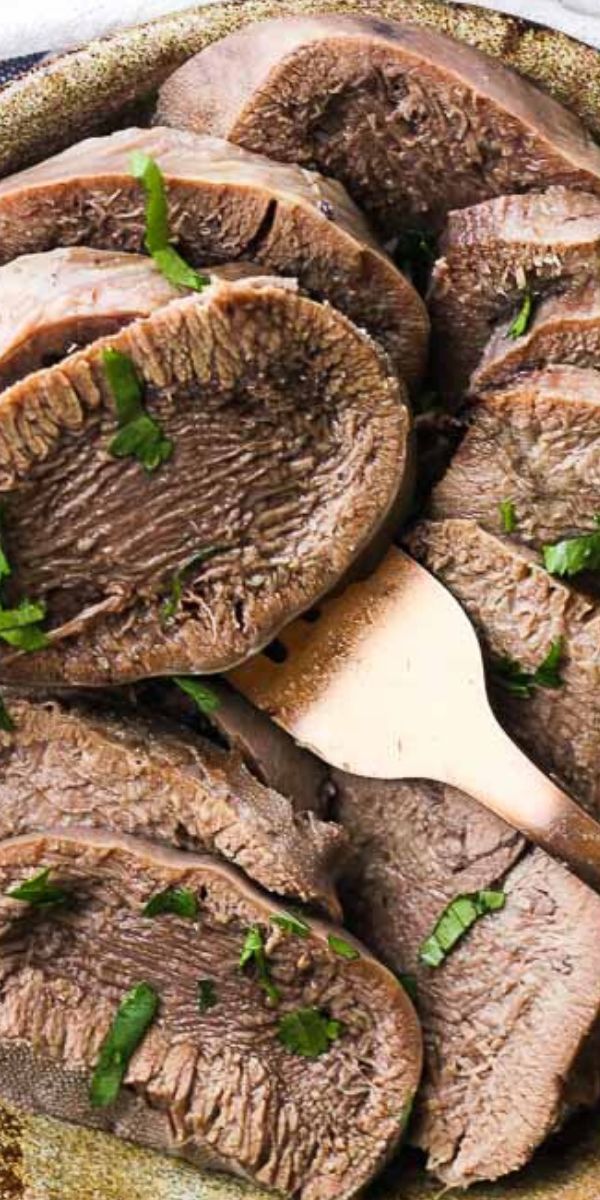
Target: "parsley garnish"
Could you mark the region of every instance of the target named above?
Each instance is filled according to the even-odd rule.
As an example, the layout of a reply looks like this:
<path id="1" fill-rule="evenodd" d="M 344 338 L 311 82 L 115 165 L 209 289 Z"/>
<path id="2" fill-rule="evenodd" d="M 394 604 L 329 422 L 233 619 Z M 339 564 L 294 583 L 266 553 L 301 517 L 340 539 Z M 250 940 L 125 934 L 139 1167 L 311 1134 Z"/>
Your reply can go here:
<path id="1" fill-rule="evenodd" d="M 600 513 L 595 518 L 599 531 L 563 540 L 553 545 L 543 545 L 543 554 L 544 566 L 549 573 L 558 576 L 572 576 L 586 570 L 600 570 Z"/>
<path id="2" fill-rule="evenodd" d="M 46 616 L 46 608 L 44 602 L 31 602 L 23 599 L 16 608 L 10 609 L 4 608 L 0 600 L 0 638 L 8 644 L 20 650 L 28 652 L 44 648 L 49 644 L 46 633 L 40 628 L 39 623 Z M 0 589 L 3 581 L 13 573 L 4 548 L 0 543 Z M 0 521 L 4 520 L 4 507 L 0 505 Z"/>
<path id="3" fill-rule="evenodd" d="M 530 290 L 526 289 L 523 294 L 519 310 L 514 318 L 507 331 L 507 336 L 512 339 L 516 340 L 523 336 L 528 330 L 532 315 L 533 307 L 533 296 Z"/>
<path id="4" fill-rule="evenodd" d="M 159 999 L 155 989 L 146 983 L 139 983 L 130 990 L 120 1003 L 109 1031 L 104 1039 L 89 1090 L 90 1103 L 95 1107 L 105 1107 L 116 1100 L 130 1060 L 156 1015 Z"/>
<path id="5" fill-rule="evenodd" d="M 498 685 L 516 695 L 526 698 L 531 696 L 535 688 L 540 687 L 550 689 L 559 689 L 563 683 L 560 673 L 560 663 L 563 652 L 563 638 L 557 638 L 552 643 L 548 653 L 534 672 L 528 672 L 517 662 L 508 657 L 500 658 L 493 664 L 492 677 Z"/>
<path id="6" fill-rule="evenodd" d="M 310 933 L 310 926 L 305 922 L 291 913 L 285 912 L 281 914 L 271 915 L 269 919 L 272 924 L 274 924 L 284 931 L 302 938 L 306 938 Z"/>
<path id="7" fill-rule="evenodd" d="M 279 1003 L 279 992 L 270 977 L 269 966 L 266 957 L 262 935 L 258 926 L 251 926 L 247 931 L 239 960 L 239 966 L 243 969 L 250 963 L 254 964 L 259 984 L 273 1003 Z"/>
<path id="8" fill-rule="evenodd" d="M 195 920 L 198 915 L 198 898 L 189 888 L 168 888 L 155 894 L 145 905 L 142 912 L 145 917 L 154 917 L 158 915 L 168 913 L 177 915 L 183 918 Z"/>
<path id="9" fill-rule="evenodd" d="M 204 979 L 199 979 L 197 984 L 198 992 L 198 1009 L 202 1013 L 215 1006 L 218 1002 L 214 981 L 208 977 Z"/>
<path id="10" fill-rule="evenodd" d="M 49 881 L 51 868 L 43 868 L 29 879 L 9 890 L 6 894 L 11 898 L 39 907 L 46 907 L 66 903 L 70 896 L 64 889 Z"/>
<path id="11" fill-rule="evenodd" d="M 284 1015 L 279 1022 L 278 1031 L 278 1040 L 292 1053 L 309 1058 L 316 1058 L 328 1051 L 332 1042 L 338 1039 L 342 1031 L 341 1022 L 332 1019 L 315 1007 L 299 1008 Z"/>
<path id="12" fill-rule="evenodd" d="M 164 176 L 157 162 L 150 156 L 141 151 L 135 151 L 131 156 L 131 174 L 142 183 L 145 194 L 145 245 L 161 273 L 175 286 L 197 291 L 201 291 L 210 284 L 210 278 L 195 271 L 181 256 L 170 242 L 168 207 Z"/>
<path id="13" fill-rule="evenodd" d="M 207 686 L 199 679 L 191 677 L 178 677 L 172 677 L 173 681 L 181 690 L 192 698 L 200 711 L 204 714 L 209 716 L 218 709 L 220 702 L 218 696 Z"/>
<path id="14" fill-rule="evenodd" d="M 360 954 L 357 949 L 344 939 L 334 934 L 329 934 L 327 939 L 329 947 L 338 956 L 351 961 L 360 958 Z"/>
<path id="15" fill-rule="evenodd" d="M 438 920 L 431 935 L 422 943 L 419 952 L 420 961 L 431 967 L 439 967 L 448 954 L 465 935 L 478 919 L 490 913 L 501 910 L 505 906 L 506 898 L 504 891 L 482 890 L 475 893 L 460 895 L 451 901 Z"/>
<path id="16" fill-rule="evenodd" d="M 164 437 L 159 425 L 145 410 L 143 404 L 143 388 L 134 364 L 128 356 L 110 346 L 102 351 L 102 360 L 106 375 L 115 403 L 119 431 L 110 442 L 109 453 L 115 457 L 135 457 L 150 474 L 170 458 L 173 452 L 173 442 Z"/>
<path id="17" fill-rule="evenodd" d="M 181 568 L 174 572 L 170 584 L 170 593 L 168 599 L 162 604 L 161 616 L 164 621 L 169 621 L 173 619 L 179 607 L 182 597 L 184 582 L 184 576 L 195 566 L 206 560 L 226 547 L 216 545 L 206 547 L 190 557 Z"/>
<path id="18" fill-rule="evenodd" d="M 508 534 L 513 533 L 517 525 L 515 506 L 512 500 L 508 499 L 500 502 L 499 507 L 500 518 L 502 531 Z"/>
<path id="19" fill-rule="evenodd" d="M 397 977 L 400 983 L 410 999 L 415 1003 L 418 998 L 417 983 L 417 979 L 415 975 L 408 973 L 400 973 Z"/>

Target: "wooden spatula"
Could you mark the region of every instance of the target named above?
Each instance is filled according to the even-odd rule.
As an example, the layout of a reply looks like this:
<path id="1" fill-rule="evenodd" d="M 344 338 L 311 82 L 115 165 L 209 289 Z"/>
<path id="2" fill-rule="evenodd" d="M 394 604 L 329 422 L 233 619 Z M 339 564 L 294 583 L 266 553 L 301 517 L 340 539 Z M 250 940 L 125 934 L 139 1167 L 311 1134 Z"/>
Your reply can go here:
<path id="1" fill-rule="evenodd" d="M 229 673 L 230 681 L 252 702 L 327 763 L 353 774 L 390 779 L 425 778 L 451 784 L 469 794 L 554 856 L 563 860 L 580 876 L 600 891 L 600 824 L 543 773 L 514 744 L 497 723 L 488 701 L 481 651 L 471 623 L 455 599 L 432 575 L 401 551 L 392 548 L 371 578 L 349 586 L 341 595 L 324 603 L 317 620 L 298 619 L 279 636 L 280 655 L 263 653 Z"/>

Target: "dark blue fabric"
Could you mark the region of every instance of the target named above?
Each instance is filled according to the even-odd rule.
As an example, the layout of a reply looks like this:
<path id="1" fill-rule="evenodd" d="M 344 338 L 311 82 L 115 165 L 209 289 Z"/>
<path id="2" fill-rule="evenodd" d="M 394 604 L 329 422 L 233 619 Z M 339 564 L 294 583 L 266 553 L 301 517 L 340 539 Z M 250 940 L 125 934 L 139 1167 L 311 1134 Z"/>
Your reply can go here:
<path id="1" fill-rule="evenodd" d="M 45 56 L 41 53 L 36 53 L 0 62 L 0 86 L 16 78 L 25 73 L 39 62 Z"/>

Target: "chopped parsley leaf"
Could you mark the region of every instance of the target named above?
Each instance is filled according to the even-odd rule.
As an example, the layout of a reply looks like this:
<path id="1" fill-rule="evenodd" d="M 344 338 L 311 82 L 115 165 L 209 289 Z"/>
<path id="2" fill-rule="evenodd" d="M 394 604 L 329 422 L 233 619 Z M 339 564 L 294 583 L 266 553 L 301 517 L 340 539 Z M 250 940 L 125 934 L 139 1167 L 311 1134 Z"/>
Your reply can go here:
<path id="1" fill-rule="evenodd" d="M 153 917 L 165 913 L 177 915 L 183 918 L 194 920 L 198 917 L 198 899 L 194 892 L 186 888 L 168 888 L 155 894 L 145 905 L 142 912 L 145 917 Z"/>
<path id="2" fill-rule="evenodd" d="M 505 892 L 498 890 L 482 890 L 474 893 L 459 895 L 452 900 L 438 920 L 432 932 L 420 947 L 419 956 L 422 963 L 434 968 L 440 966 L 450 952 L 465 935 L 478 919 L 488 914 L 502 909 L 506 901 Z"/>
<path id="3" fill-rule="evenodd" d="M 500 518 L 502 531 L 507 534 L 513 533 L 517 526 L 515 506 L 512 500 L 508 499 L 500 502 L 499 507 Z"/>
<path id="4" fill-rule="evenodd" d="M 179 607 L 183 593 L 184 577 L 192 568 L 226 548 L 216 545 L 206 547 L 193 555 L 177 570 L 173 574 L 170 584 L 169 596 L 162 605 L 161 616 L 164 621 L 171 621 L 175 616 Z"/>
<path id="5" fill-rule="evenodd" d="M 126 355 L 113 347 L 103 349 L 102 360 L 109 386 L 114 399 L 119 430 L 108 445 L 109 453 L 116 458 L 133 457 L 143 465 L 147 472 L 152 472 L 171 457 L 173 450 L 173 441 L 164 437 L 159 425 L 143 408 L 143 388 L 133 361 Z"/>
<path id="6" fill-rule="evenodd" d="M 44 602 L 31 602 L 25 599 L 19 602 L 16 608 L 6 609 L 0 599 L 0 639 L 12 646 L 25 652 L 41 649 L 49 645 L 47 636 L 38 623 L 47 615 Z M 4 547 L 0 544 L 0 589 L 3 581 L 13 573 Z M 4 506 L 0 505 L 0 523 L 4 520 Z"/>
<path id="7" fill-rule="evenodd" d="M 330 949 L 338 956 L 351 961 L 360 958 L 360 954 L 358 950 L 343 938 L 333 934 L 329 934 L 327 939 Z"/>
<path id="8" fill-rule="evenodd" d="M 209 716 L 219 708 L 220 702 L 218 696 L 205 684 L 199 678 L 175 676 L 177 677 L 172 677 L 174 682 L 181 690 L 192 698 L 201 712 L 206 715 Z"/>
<path id="9" fill-rule="evenodd" d="M 414 1002 L 418 999 L 417 980 L 415 975 L 408 973 L 400 973 L 397 977 L 400 983 L 411 1000 Z"/>
<path id="10" fill-rule="evenodd" d="M 519 310 L 514 318 L 507 331 L 507 336 L 512 339 L 516 340 L 525 335 L 529 327 L 533 310 L 533 296 L 530 290 L 526 289 L 523 293 Z"/>
<path id="11" fill-rule="evenodd" d="M 543 547 L 543 559 L 546 570 L 553 575 L 565 577 L 572 576 L 587 570 L 591 571 L 600 570 L 600 513 L 594 518 L 598 527 L 598 531 L 567 539 Z"/>
<path id="12" fill-rule="evenodd" d="M 269 919 L 271 923 L 277 926 L 284 931 L 291 934 L 305 939 L 310 933 L 310 926 L 305 922 L 293 914 L 285 911 L 284 913 L 271 915 Z"/>
<path id="13" fill-rule="evenodd" d="M 342 1024 L 314 1007 L 306 1007 L 287 1013 L 281 1017 L 278 1027 L 278 1040 L 292 1053 L 308 1058 L 316 1058 L 329 1050 L 331 1043 L 338 1039 L 342 1031 Z"/>
<path id="14" fill-rule="evenodd" d="M 175 286 L 197 291 L 201 291 L 210 284 L 210 278 L 195 271 L 180 255 L 170 241 L 168 204 L 164 178 L 161 168 L 153 158 L 141 151 L 135 151 L 131 156 L 131 174 L 142 183 L 145 195 L 145 245 L 161 273 Z"/>
<path id="15" fill-rule="evenodd" d="M 218 999 L 214 981 L 208 977 L 204 979 L 199 979 L 197 984 L 198 994 L 198 1009 L 202 1013 L 213 1007 L 218 1003 Z"/>
<path id="16" fill-rule="evenodd" d="M 532 694 L 535 688 L 558 689 L 564 684 L 560 674 L 560 665 L 564 646 L 563 639 L 559 637 L 553 641 L 547 654 L 535 671 L 531 672 L 527 671 L 517 662 L 508 657 L 500 658 L 492 666 L 492 677 L 499 686 L 515 695 L 528 699 Z"/>
<path id="17" fill-rule="evenodd" d="M 66 903 L 69 899 L 69 893 L 49 880 L 51 868 L 43 868 L 28 879 L 5 893 L 11 898 L 39 907 L 48 907 L 54 905 Z"/>
<path id="18" fill-rule="evenodd" d="M 280 998 L 278 990 L 270 978 L 269 966 L 267 961 L 262 934 L 258 926 L 251 926 L 247 931 L 239 960 L 239 966 L 243 969 L 250 964 L 254 965 L 259 984 L 273 1004 L 278 1003 Z"/>
<path id="19" fill-rule="evenodd" d="M 153 987 L 146 983 L 139 983 L 128 992 L 120 1003 L 110 1028 L 102 1044 L 97 1064 L 90 1085 L 89 1096 L 92 1107 L 106 1107 L 117 1099 L 131 1057 L 143 1039 L 157 1012 L 159 1001 L 158 995 Z"/>

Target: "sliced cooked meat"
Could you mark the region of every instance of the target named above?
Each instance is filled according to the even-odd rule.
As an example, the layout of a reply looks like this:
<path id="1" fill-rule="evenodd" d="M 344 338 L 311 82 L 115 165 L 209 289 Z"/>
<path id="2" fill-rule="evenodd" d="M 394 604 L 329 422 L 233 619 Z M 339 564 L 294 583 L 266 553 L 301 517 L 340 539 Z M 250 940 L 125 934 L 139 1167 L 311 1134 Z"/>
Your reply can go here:
<path id="1" fill-rule="evenodd" d="M 561 687 L 554 689 L 538 687 L 528 699 L 517 696 L 500 686 L 493 688 L 496 706 L 509 731 L 546 770 L 559 776 L 581 801 L 598 814 L 600 810 L 600 773 L 598 769 L 598 732 L 600 728 L 600 606 L 594 600 L 576 592 L 547 573 L 529 553 L 482 530 L 474 521 L 456 519 L 437 522 L 421 522 L 408 537 L 409 548 L 454 594 L 464 606 L 481 635 L 488 657 L 509 657 L 530 671 L 536 670 L 555 641 L 562 638 Z"/>
<path id="2" fill-rule="evenodd" d="M 600 1012 L 600 898 L 541 851 L 524 848 L 521 837 L 460 792 L 422 781 L 401 783 L 359 779 L 335 773 L 340 795 L 336 813 L 354 843 L 356 855 L 345 881 L 343 899 L 349 924 L 395 971 L 414 977 L 425 1045 L 425 1075 L 410 1132 L 411 1140 L 427 1152 L 427 1166 L 450 1187 L 465 1187 L 479 1180 L 492 1179 L 520 1168 L 574 1106 L 597 1103 L 600 1094 L 597 1049 Z M 505 908 L 480 920 L 438 968 L 427 967 L 419 961 L 419 948 L 446 906 L 459 895 L 500 886 L 506 893 Z"/>
<path id="3" fill-rule="evenodd" d="M 536 546 L 595 530 L 600 507 L 600 371 L 572 366 L 552 366 L 515 379 L 501 390 L 488 392 L 477 398 L 472 408 L 467 431 L 446 472 L 434 490 L 429 508 L 433 518 L 473 518 L 491 532 L 502 532 L 501 502 L 509 499 L 513 506 L 515 539 Z"/>
<path id="4" fill-rule="evenodd" d="M 344 838 L 337 826 L 317 820 L 310 812 L 295 812 L 287 797 L 260 783 L 241 762 L 238 754 L 225 751 L 179 725 L 122 710 L 96 712 L 88 706 L 11 697 L 8 705 L 15 729 L 0 734 L 0 837 L 58 826 L 86 825 L 144 836 L 188 849 L 203 849 L 229 860 L 270 891 L 322 907 L 339 916 L 332 880 L 344 849 Z"/>
<path id="5" fill-rule="evenodd" d="M 215 671 L 245 657 L 270 639 L 293 614 L 308 607 L 346 571 L 393 505 L 404 474 L 408 419 L 403 390 L 378 347 L 337 311 L 282 288 L 223 283 L 168 306 L 6 390 L 0 410 L 0 492 L 4 500 L 4 544 L 13 570 L 6 589 L 9 605 L 25 596 L 47 604 L 48 646 L 27 654 L 4 645 L 0 655 L 1 680 L 96 685 L 160 674 Z M 170 458 L 149 474 L 135 457 L 115 458 L 109 451 L 115 431 L 115 404 L 102 358 L 108 346 L 131 358 L 144 385 L 147 410 L 174 447 Z"/>
<path id="6" fill-rule="evenodd" d="M 68 903 L 33 909 L 14 899 L 2 898 L 2 994 L 0 1000 L 0 1093 L 14 1104 L 94 1126 L 198 1160 L 199 1155 L 296 1200 L 341 1200 L 355 1196 L 398 1144 L 420 1075 L 421 1049 L 418 1023 L 410 1002 L 394 977 L 357 945 L 343 941 L 352 959 L 337 954 L 329 941 L 337 929 L 312 922 L 305 938 L 283 932 L 270 919 L 285 913 L 231 870 L 210 860 L 105 833 L 55 833 L 4 841 L 0 847 L 0 888 L 4 894 L 42 868 L 51 870 L 50 881 L 68 895 Z M 117 1101 L 103 1108 L 91 1108 L 87 1089 L 123 995 L 142 982 L 158 997 L 158 1012 L 132 1056 L 123 1063 L 125 1079 Z M 159 892 L 185 888 L 198 905 L 194 921 L 175 915 L 143 916 L 144 905 Z M 309 1057 L 297 1052 L 307 1009 L 321 1034 L 320 1054 Z M 263 965 L 240 968 L 240 954 L 250 929 L 263 938 Z M 199 981 L 209 984 L 210 1004 L 199 1005 Z M 278 1002 L 264 993 L 265 981 L 278 992 Z"/>
<path id="7" fill-rule="evenodd" d="M 462 208 L 494 196 L 558 183 L 600 192 L 600 151 L 582 124 L 561 106 L 490 57 L 433 31 L 369 16 L 307 16 L 258 23 L 209 46 L 177 70 L 162 87 L 157 118 L 163 123 L 215 134 L 276 159 L 304 164 L 339 180 L 386 234 L 426 221 L 440 227 L 449 210 Z"/>
<path id="8" fill-rule="evenodd" d="M 441 257 L 434 268 L 429 299 L 435 337 L 435 354 L 439 386 L 448 397 L 455 397 L 463 392 L 498 322 L 511 321 L 518 312 L 527 288 L 537 298 L 549 292 L 564 292 L 581 287 L 597 275 L 600 258 L 600 197 L 555 187 L 539 194 L 505 196 L 450 215 L 440 246 Z"/>
<path id="9" fill-rule="evenodd" d="M 551 295 L 539 304 L 525 333 L 519 337 L 510 336 L 511 321 L 502 323 L 495 330 L 471 379 L 471 392 L 476 395 L 485 389 L 494 389 L 512 381 L 515 375 L 551 364 L 568 364 L 598 368 L 600 364 L 600 285 L 593 279 L 580 289 L 561 295 Z"/>
<path id="10" fill-rule="evenodd" d="M 61 154 L 0 183 L 0 261 L 5 262 L 21 254 L 61 246 L 77 245 L 140 252 L 144 241 L 144 207 L 140 183 L 131 176 L 131 153 L 138 150 L 153 156 L 160 166 L 167 180 L 170 224 L 185 259 L 199 266 L 248 258 L 270 272 L 296 277 L 307 292 L 325 298 L 384 343 L 402 376 L 414 385 L 424 369 L 429 322 L 423 302 L 407 280 L 377 246 L 365 222 L 341 186 L 292 166 L 276 164 L 219 140 L 172 129 L 130 129 L 80 143 Z"/>

